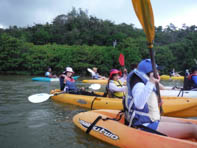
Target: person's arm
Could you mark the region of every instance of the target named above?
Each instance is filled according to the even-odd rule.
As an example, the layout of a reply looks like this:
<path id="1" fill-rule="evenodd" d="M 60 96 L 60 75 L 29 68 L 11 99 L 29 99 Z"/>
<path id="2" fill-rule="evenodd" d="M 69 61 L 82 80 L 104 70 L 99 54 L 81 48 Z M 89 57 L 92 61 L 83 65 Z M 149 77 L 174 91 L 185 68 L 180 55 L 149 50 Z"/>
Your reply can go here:
<path id="1" fill-rule="evenodd" d="M 159 86 L 160 90 L 172 90 L 172 88 L 170 87 L 166 87 L 160 83 L 159 82 Z"/>
<path id="2" fill-rule="evenodd" d="M 64 77 L 64 84 L 66 84 L 67 80 L 67 76 L 66 75 L 62 76 Z"/>
<path id="3" fill-rule="evenodd" d="M 148 81 L 145 86 L 144 83 L 140 82 L 139 82 L 133 87 L 132 92 L 135 106 L 139 109 L 143 109 L 148 100 L 150 96 L 153 91 L 154 85 L 155 87 L 154 83 L 153 83 L 149 81 Z"/>
<path id="4" fill-rule="evenodd" d="M 127 78 L 128 77 L 123 77 L 125 76 L 121 77 L 119 80 L 123 83 L 124 86 L 126 84 Z"/>
<path id="5" fill-rule="evenodd" d="M 160 79 L 158 79 L 154 78 L 153 73 L 150 73 L 150 77 L 148 82 L 147 82 L 145 86 L 144 83 L 140 82 L 139 82 L 133 87 L 132 92 L 134 100 L 135 106 L 139 109 L 143 109 L 149 98 L 151 94 L 152 93 L 156 83 L 159 83 Z"/>
<path id="6" fill-rule="evenodd" d="M 117 87 L 114 83 L 109 83 L 109 87 L 110 91 L 115 92 L 125 92 L 126 90 L 126 86 L 121 87 Z"/>
<path id="7" fill-rule="evenodd" d="M 50 73 L 48 77 L 51 78 L 53 78 L 53 75 Z"/>

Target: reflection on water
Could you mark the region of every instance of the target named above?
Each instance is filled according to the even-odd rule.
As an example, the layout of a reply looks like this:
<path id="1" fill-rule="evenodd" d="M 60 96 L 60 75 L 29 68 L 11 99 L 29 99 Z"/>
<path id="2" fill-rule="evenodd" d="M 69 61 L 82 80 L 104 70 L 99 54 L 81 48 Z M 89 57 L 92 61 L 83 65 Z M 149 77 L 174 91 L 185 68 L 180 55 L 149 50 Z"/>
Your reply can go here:
<path id="1" fill-rule="evenodd" d="M 85 134 L 77 128 L 76 128 L 72 122 L 72 117 L 79 112 L 86 111 L 86 109 L 81 108 L 71 105 L 65 105 L 56 103 L 50 100 L 39 104 L 34 104 L 30 103 L 27 99 L 30 95 L 38 93 L 49 93 L 51 89 L 59 88 L 59 84 L 56 82 L 47 83 L 49 82 L 35 82 L 31 81 L 31 77 L 27 76 L 2 76 L 1 74 L 0 79 L 0 143 L 2 148 L 54 148 L 54 147 L 59 148 L 88 148 L 92 147 L 113 148 L 114 146 L 109 145 L 102 142 L 90 136 Z M 81 86 L 84 84 L 78 84 Z"/>

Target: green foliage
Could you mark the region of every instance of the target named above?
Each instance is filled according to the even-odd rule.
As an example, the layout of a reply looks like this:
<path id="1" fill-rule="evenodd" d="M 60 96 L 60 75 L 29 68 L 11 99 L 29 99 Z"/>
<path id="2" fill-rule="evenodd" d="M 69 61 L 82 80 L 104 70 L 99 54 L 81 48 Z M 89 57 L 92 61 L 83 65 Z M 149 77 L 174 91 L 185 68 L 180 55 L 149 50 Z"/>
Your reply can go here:
<path id="1" fill-rule="evenodd" d="M 15 38 L 7 35 L 8 34 L 2 34 L 0 38 L 0 60 L 0 71 L 4 71 L 8 70 L 8 68 L 13 70 L 13 71 L 18 69 L 18 68 L 21 64 L 23 61 L 23 60 L 20 56 L 22 52 L 22 48 L 21 48 L 23 43 Z"/>
<path id="2" fill-rule="evenodd" d="M 108 20 L 102 20 L 93 16 L 89 16 L 87 12 L 81 9 L 77 10 L 73 7 L 72 11 L 67 14 L 63 14 L 56 17 L 50 25 L 49 23 L 43 24 L 36 24 L 31 27 L 18 28 L 17 26 L 12 26 L 7 29 L 0 29 L 0 72 L 8 72 L 38 74 L 44 74 L 48 67 L 52 67 L 56 74 L 60 74 L 66 66 L 70 66 L 74 68 L 75 72 L 84 75 L 90 74 L 85 70 L 89 67 L 98 67 L 100 73 L 108 75 L 110 69 L 115 68 L 121 68 L 118 60 L 120 52 L 124 54 L 126 67 L 130 70 L 131 64 L 137 64 L 142 59 L 149 58 L 149 51 L 147 48 L 147 41 L 143 30 L 135 28 L 132 24 L 129 25 L 124 23 L 120 24 L 115 24 Z M 154 48 L 156 52 L 156 60 L 157 64 L 165 67 L 163 73 L 167 74 L 174 68 L 178 71 L 184 72 L 185 69 L 190 69 L 195 64 L 194 59 L 197 59 L 197 26 L 194 25 L 189 27 L 183 24 L 182 28 L 179 29 L 171 23 L 165 29 L 160 26 L 155 28 L 155 39 Z M 117 41 L 117 45 L 114 49 L 112 45 L 115 40 Z"/>

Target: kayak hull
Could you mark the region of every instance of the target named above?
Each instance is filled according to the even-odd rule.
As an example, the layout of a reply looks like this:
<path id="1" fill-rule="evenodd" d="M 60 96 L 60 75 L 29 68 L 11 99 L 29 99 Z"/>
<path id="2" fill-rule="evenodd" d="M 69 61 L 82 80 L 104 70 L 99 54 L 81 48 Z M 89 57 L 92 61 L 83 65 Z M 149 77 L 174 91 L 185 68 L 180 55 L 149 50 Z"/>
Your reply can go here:
<path id="1" fill-rule="evenodd" d="M 47 82 L 58 82 L 59 80 L 59 78 L 55 78 L 41 77 L 36 77 L 32 78 L 32 81 L 36 81 Z"/>
<path id="2" fill-rule="evenodd" d="M 181 148 L 192 148 L 197 147 L 197 144 L 195 140 L 191 141 L 187 139 L 180 139 L 158 135 L 147 132 L 133 128 L 124 125 L 124 116 L 123 114 L 120 121 L 108 120 L 99 120 L 93 127 L 89 134 L 94 137 L 110 144 L 123 148 L 145 148 L 143 147 L 150 148 L 158 147 L 167 148 L 172 148 L 176 147 Z M 112 118 L 116 118 L 116 117 L 120 111 L 110 110 L 92 110 L 94 111 L 83 112 L 78 114 L 73 117 L 73 121 L 75 125 L 81 129 L 82 131 L 86 132 L 88 127 L 94 122 L 96 118 L 100 116 L 103 118 L 101 119 Z M 182 121 L 188 122 L 192 122 L 193 124 L 197 124 L 197 121 L 193 120 L 189 120 L 183 119 Z M 182 119 L 177 119 L 180 120 Z"/>
<path id="3" fill-rule="evenodd" d="M 108 80 L 99 80 L 94 79 L 90 80 L 82 80 L 83 83 L 92 83 L 103 84 L 107 84 Z"/>
<path id="4" fill-rule="evenodd" d="M 66 94 L 55 95 L 57 96 L 51 96 L 52 100 L 62 103 L 66 103 L 71 104 L 82 107 L 90 109 L 106 109 L 121 110 L 123 109 L 122 100 L 123 99 L 114 98 L 100 97 L 90 96 L 80 95 L 70 94 L 64 93 Z M 197 115 L 197 99 L 190 98 L 170 97 L 162 97 L 163 101 L 163 104 L 164 116 L 181 117 L 196 117 Z M 57 90 L 52 90 L 51 93 L 56 93 L 59 91 Z"/>
<path id="5" fill-rule="evenodd" d="M 184 77 L 182 76 L 174 76 L 170 77 L 169 75 L 164 75 L 160 76 L 160 79 L 163 80 L 184 80 Z M 103 84 L 107 84 L 108 80 L 101 80 L 92 79 L 88 80 L 82 80 L 83 83 L 94 83 Z"/>
<path id="6" fill-rule="evenodd" d="M 161 75 L 160 78 L 162 80 L 184 80 L 184 76 L 171 76 L 171 77 L 168 75 Z"/>
<path id="7" fill-rule="evenodd" d="M 33 80 L 31 81 L 35 81 L 48 82 L 59 82 L 59 78 L 55 78 L 43 77 L 35 77 L 31 79 Z M 74 76 L 73 79 L 77 80 L 79 77 L 80 76 Z"/>
<path id="8" fill-rule="evenodd" d="M 159 77 L 161 78 L 159 79 L 164 80 L 179 80 L 183 81 L 184 79 L 184 77 L 182 76 L 177 77 L 179 76 L 173 76 L 171 77 L 167 75 L 163 75 Z M 88 80 L 82 80 L 83 83 L 94 83 L 103 84 L 107 84 L 108 80 L 101 80 L 92 79 Z"/>

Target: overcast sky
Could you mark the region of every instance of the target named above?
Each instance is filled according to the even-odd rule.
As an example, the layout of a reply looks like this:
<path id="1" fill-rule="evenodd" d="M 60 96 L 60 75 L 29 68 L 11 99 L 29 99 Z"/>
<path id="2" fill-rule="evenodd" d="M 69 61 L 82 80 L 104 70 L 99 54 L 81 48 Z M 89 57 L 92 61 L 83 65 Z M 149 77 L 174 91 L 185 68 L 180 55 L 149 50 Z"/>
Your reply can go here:
<path id="1" fill-rule="evenodd" d="M 76 9 L 81 8 L 84 10 L 88 10 L 88 14 L 104 20 L 108 19 L 117 24 L 121 23 L 134 24 L 136 28 L 141 28 L 140 24 L 136 17 L 130 0 L 0 0 L 0 28 L 7 27 L 15 25 L 19 27 L 30 26 L 41 23 L 41 24 L 45 24 L 47 22 L 51 23 L 54 18 L 58 15 L 62 14 L 66 14 L 72 10 L 72 7 L 75 7 Z M 197 25 L 197 0 L 151 0 L 154 16 L 155 22 L 155 26 L 161 26 L 165 27 L 171 23 L 180 28 L 184 23 L 188 26 L 193 25 Z"/>

